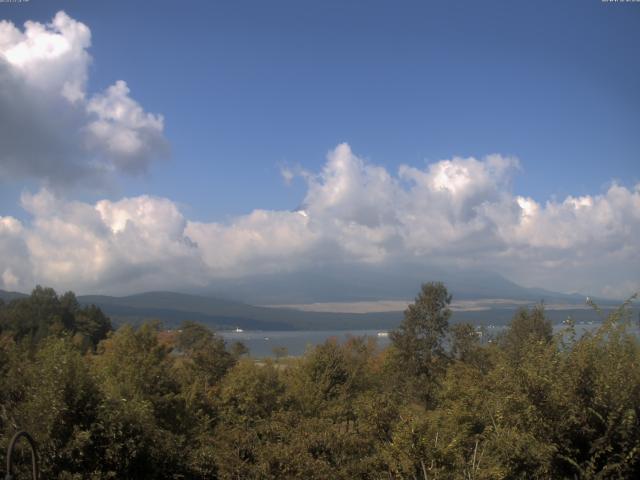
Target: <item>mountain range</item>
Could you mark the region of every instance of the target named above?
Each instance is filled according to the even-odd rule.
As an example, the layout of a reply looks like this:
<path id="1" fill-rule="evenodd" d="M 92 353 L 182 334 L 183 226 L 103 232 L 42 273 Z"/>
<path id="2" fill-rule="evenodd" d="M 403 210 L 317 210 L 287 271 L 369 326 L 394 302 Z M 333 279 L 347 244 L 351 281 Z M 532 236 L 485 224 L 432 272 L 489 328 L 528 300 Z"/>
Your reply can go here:
<path id="1" fill-rule="evenodd" d="M 443 268 L 438 266 L 410 263 L 390 263 L 386 265 L 346 264 L 318 266 L 308 270 L 244 276 L 236 279 L 216 280 L 196 293 L 220 298 L 231 299 L 255 305 L 286 304 L 300 304 L 320 302 L 340 302 L 403 299 L 410 299 L 418 292 L 422 283 L 433 281 L 443 281 L 456 300 L 495 298 L 555 302 L 584 302 L 585 296 L 581 294 L 565 294 L 538 288 L 526 288 L 498 274 L 482 270 Z"/>
<path id="2" fill-rule="evenodd" d="M 394 299 L 401 299 L 409 303 L 410 296 L 418 291 L 422 281 L 429 276 L 407 267 L 403 274 L 391 272 L 382 279 L 362 269 L 341 272 L 333 271 L 316 272 L 312 275 L 300 273 L 272 276 L 266 275 L 220 283 L 211 288 L 215 292 L 184 293 L 166 291 L 147 292 L 124 296 L 78 295 L 80 304 L 95 304 L 111 317 L 114 324 L 129 323 L 137 324 L 150 319 L 160 320 L 168 328 L 176 327 L 184 320 L 196 321 L 217 329 L 276 330 L 388 329 L 396 327 L 402 319 L 402 307 L 395 311 L 377 311 L 365 313 L 350 313 L 319 311 L 306 311 L 295 306 L 301 303 L 333 302 L 338 305 L 342 302 L 361 302 Z M 587 321 L 597 320 L 596 313 L 584 306 L 585 297 L 577 294 L 571 295 L 522 287 L 498 275 L 479 272 L 454 273 L 436 272 L 439 278 L 444 279 L 454 298 L 452 321 L 465 321 L 476 324 L 503 324 L 508 322 L 518 307 L 544 301 L 547 306 L 547 315 L 553 322 L 559 322 L 570 316 Z M 0 290 L 0 298 L 7 302 L 26 294 Z M 598 300 L 599 306 L 609 309 L 618 303 L 607 300 Z M 259 305 L 288 303 L 288 308 Z M 456 300 L 465 304 L 465 308 L 456 305 Z"/>

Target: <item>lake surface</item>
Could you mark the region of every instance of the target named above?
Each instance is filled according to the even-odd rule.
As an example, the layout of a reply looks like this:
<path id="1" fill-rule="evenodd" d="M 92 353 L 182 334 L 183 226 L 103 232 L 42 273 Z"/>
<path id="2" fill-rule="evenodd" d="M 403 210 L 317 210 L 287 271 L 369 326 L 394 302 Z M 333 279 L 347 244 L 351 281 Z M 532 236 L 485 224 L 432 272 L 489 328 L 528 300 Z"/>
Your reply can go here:
<path id="1" fill-rule="evenodd" d="M 274 348 L 284 347 L 288 355 L 297 356 L 303 355 L 308 348 L 324 343 L 328 339 L 333 338 L 340 342 L 344 342 L 350 337 L 362 337 L 373 338 L 382 349 L 390 344 L 389 337 L 380 337 L 376 334 L 381 330 L 353 330 L 297 331 L 256 331 L 234 332 L 227 331 L 217 332 L 229 343 L 236 341 L 241 341 L 249 348 L 251 357 L 267 357 L 274 356 Z M 578 336 L 601 325 L 599 322 L 591 324 L 577 324 L 575 328 Z M 500 326 L 486 328 L 487 338 L 493 337 L 506 327 Z M 564 325 L 554 325 L 554 332 L 558 331 Z M 637 328 L 632 329 L 636 334 L 640 334 Z"/>
<path id="2" fill-rule="evenodd" d="M 327 330 L 325 331 L 247 331 L 239 333 L 233 332 L 219 332 L 227 342 L 241 341 L 249 348 L 251 356 L 258 357 L 274 356 L 273 349 L 279 347 L 286 347 L 288 355 L 298 356 L 303 354 L 307 348 L 323 343 L 328 339 L 333 338 L 342 343 L 350 337 L 366 337 L 375 338 L 379 346 L 386 347 L 389 343 L 389 337 L 377 337 L 378 330 Z"/>

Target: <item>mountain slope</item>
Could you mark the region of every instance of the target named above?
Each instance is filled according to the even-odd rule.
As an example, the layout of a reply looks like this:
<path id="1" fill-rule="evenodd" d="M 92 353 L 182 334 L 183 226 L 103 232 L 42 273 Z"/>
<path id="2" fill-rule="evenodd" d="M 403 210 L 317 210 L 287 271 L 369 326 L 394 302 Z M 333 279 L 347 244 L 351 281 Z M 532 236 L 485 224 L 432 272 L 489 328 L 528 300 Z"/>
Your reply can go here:
<path id="1" fill-rule="evenodd" d="M 584 296 L 571 295 L 534 288 L 523 287 L 495 273 L 477 270 L 458 270 L 412 264 L 390 264 L 385 268 L 362 265 L 344 265 L 319 268 L 313 270 L 249 276 L 232 280 L 218 280 L 198 293 L 224 298 L 234 299 L 251 304 L 303 304 L 321 302 L 343 302 L 400 299 L 411 299 L 419 290 L 421 284 L 430 281 L 443 281 L 455 300 L 497 298 L 538 301 L 544 299 L 546 303 L 584 301 Z"/>
<path id="2" fill-rule="evenodd" d="M 193 320 L 216 328 L 235 328 L 267 330 L 290 330 L 295 329 L 312 330 L 354 328 L 363 329 L 387 328 L 398 323 L 402 317 L 401 312 L 391 312 L 360 314 L 328 313 L 320 312 L 305 312 L 293 309 L 258 307 L 238 302 L 223 300 L 216 298 L 171 292 L 148 292 L 140 294 L 122 297 L 99 296 L 95 295 L 79 296 L 78 300 L 83 304 L 95 304 L 116 321 L 137 323 L 149 319 L 160 319 L 168 326 L 177 326 L 184 320 Z"/>
<path id="3" fill-rule="evenodd" d="M 407 302 L 418 292 L 422 283 L 430 281 L 443 281 L 453 296 L 454 301 L 473 301 L 488 299 L 506 299 L 504 306 L 497 302 L 482 309 L 456 309 L 452 321 L 469 321 L 474 323 L 501 324 L 509 320 L 518 304 L 532 304 L 542 300 L 549 306 L 547 314 L 557 322 L 570 314 L 594 320 L 584 309 L 584 297 L 576 294 L 570 295 L 534 288 L 525 288 L 494 273 L 474 270 L 456 270 L 410 264 L 392 264 L 382 274 L 380 269 L 361 265 L 344 265 L 321 268 L 315 270 L 246 277 L 241 279 L 218 281 L 198 295 L 165 291 L 149 292 L 119 297 L 100 295 L 82 295 L 77 298 L 81 304 L 96 304 L 117 323 L 138 323 L 151 319 L 161 320 L 167 327 L 175 327 L 185 320 L 192 320 L 217 328 L 226 329 L 239 327 L 244 329 L 270 330 L 386 329 L 395 327 L 402 319 L 402 311 L 367 313 L 331 313 L 319 311 L 303 311 L 295 309 L 295 305 L 322 302 L 367 302 L 383 300 L 403 300 Z M 8 301 L 25 295 L 0 290 L 0 298 Z M 290 308 L 273 308 L 256 306 L 274 304 L 290 305 Z M 619 303 L 597 299 L 600 306 L 608 307 Z"/>
<path id="4" fill-rule="evenodd" d="M 22 298 L 26 297 L 27 295 L 23 293 L 18 292 L 14 292 L 2 290 L 0 288 L 0 300 L 2 300 L 7 303 L 15 299 Z"/>

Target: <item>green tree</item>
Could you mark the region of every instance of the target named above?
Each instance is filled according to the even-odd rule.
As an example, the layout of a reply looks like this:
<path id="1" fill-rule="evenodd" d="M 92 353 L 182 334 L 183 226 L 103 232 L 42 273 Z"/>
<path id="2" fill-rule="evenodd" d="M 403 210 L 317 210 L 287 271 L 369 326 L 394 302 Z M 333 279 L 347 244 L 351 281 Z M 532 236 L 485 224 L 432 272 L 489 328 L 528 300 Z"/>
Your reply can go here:
<path id="1" fill-rule="evenodd" d="M 41 460 L 42 477 L 53 478 L 63 475 L 88 475 L 100 469 L 101 458 L 96 426 L 99 408 L 102 397 L 85 361 L 77 347 L 67 338 L 49 337 L 42 342 L 34 357 L 30 358 L 27 350 L 16 349 L 7 373 L 6 392 L 9 396 L 1 401 L 5 410 L 6 431 L 0 437 L 1 444 L 6 445 L 9 436 L 17 430 L 26 430 L 36 439 Z"/>
<path id="2" fill-rule="evenodd" d="M 94 349 L 100 341 L 106 338 L 109 332 L 113 330 L 110 319 L 104 314 L 100 308 L 94 305 L 90 305 L 83 308 L 77 308 L 75 311 L 75 326 L 74 330 L 88 340 Z"/>
<path id="3" fill-rule="evenodd" d="M 451 296 L 442 282 L 431 282 L 422 285 L 421 291 L 414 301 L 404 312 L 404 319 L 398 329 L 391 332 L 390 337 L 393 346 L 392 359 L 395 375 L 402 375 L 399 378 L 409 381 L 416 395 L 427 404 L 433 400 L 437 379 L 441 377 L 445 371 L 448 358 L 444 343 L 449 326 Z"/>
<path id="4" fill-rule="evenodd" d="M 219 410 L 220 420 L 213 440 L 216 444 L 217 463 L 222 478 L 260 478 L 258 472 L 265 467 L 261 465 L 260 452 L 269 440 L 268 433 L 272 427 L 270 418 L 282 408 L 285 387 L 275 367 L 269 362 L 263 365 L 257 365 L 249 360 L 242 360 L 231 370 L 222 383 L 219 401 Z"/>
<path id="5" fill-rule="evenodd" d="M 65 334 L 78 335 L 78 344 L 84 344 L 88 347 L 94 348 L 100 340 L 104 339 L 112 328 L 109 318 L 97 307 L 93 305 L 81 308 L 74 293 L 69 291 L 59 297 L 52 288 L 36 286 L 29 297 L 16 299 L 0 307 L 0 330 L 13 336 L 16 340 L 27 339 L 34 345 L 49 335 L 61 336 Z"/>
<path id="6" fill-rule="evenodd" d="M 553 335 L 552 323 L 545 317 L 544 304 L 541 303 L 530 309 L 524 308 L 520 308 L 514 315 L 509 326 L 502 336 L 498 339 L 501 346 L 515 362 L 520 359 L 524 350 L 528 344 L 536 342 L 549 343 Z"/>
<path id="7" fill-rule="evenodd" d="M 183 452 L 189 427 L 193 424 L 180 391 L 180 385 L 174 374 L 174 360 L 170 347 L 158 341 L 159 323 L 147 323 L 137 329 L 127 326 L 120 327 L 110 338 L 100 343 L 92 366 L 105 398 L 99 413 L 102 440 L 106 446 L 103 456 L 104 469 L 112 472 L 116 478 L 174 478 L 174 474 L 186 470 Z"/>
<path id="8" fill-rule="evenodd" d="M 236 362 L 236 357 L 226 349 L 225 340 L 206 327 L 191 321 L 185 321 L 181 326 L 176 345 L 183 353 L 187 362 L 184 362 L 184 366 L 191 371 L 192 376 L 196 377 L 207 386 L 217 383 Z"/>

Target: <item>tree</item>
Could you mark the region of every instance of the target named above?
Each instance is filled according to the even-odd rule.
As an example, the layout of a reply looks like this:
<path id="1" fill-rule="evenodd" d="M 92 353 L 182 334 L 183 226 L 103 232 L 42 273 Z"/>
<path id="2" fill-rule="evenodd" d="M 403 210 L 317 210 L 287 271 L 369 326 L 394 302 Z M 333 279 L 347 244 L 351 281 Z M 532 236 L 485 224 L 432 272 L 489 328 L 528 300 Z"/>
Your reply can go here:
<path id="1" fill-rule="evenodd" d="M 74 293 L 69 291 L 59 297 L 52 288 L 36 286 L 29 297 L 12 300 L 8 305 L 0 305 L 0 330 L 9 334 L 18 341 L 24 338 L 29 339 L 33 345 L 50 335 L 61 336 L 69 333 L 73 335 L 77 334 L 78 343 L 94 348 L 100 340 L 104 339 L 112 329 L 110 320 L 97 306 L 93 305 L 81 308 Z"/>
<path id="2" fill-rule="evenodd" d="M 226 350 L 225 340 L 204 326 L 190 321 L 185 321 L 181 326 L 180 334 L 177 339 L 177 346 L 189 361 L 189 366 L 195 376 L 207 386 L 217 383 L 236 362 L 236 357 Z"/>
<path id="3" fill-rule="evenodd" d="M 4 331 L 10 332 L 16 340 L 27 338 L 36 343 L 52 333 L 60 333 L 66 329 L 70 329 L 73 325 L 73 314 L 61 306 L 55 291 L 51 288 L 44 288 L 38 285 L 34 289 L 29 297 L 16 299 L 10 302 L 3 310 L 0 320 Z"/>
<path id="4" fill-rule="evenodd" d="M 451 356 L 454 358 L 463 362 L 469 362 L 474 352 L 479 347 L 479 338 L 476 329 L 470 323 L 459 323 L 451 327 Z"/>
<path id="5" fill-rule="evenodd" d="M 81 309 L 77 309 L 75 313 L 75 328 L 77 332 L 90 341 L 94 349 L 101 340 L 106 338 L 108 333 L 113 329 L 109 318 L 104 314 L 100 308 L 94 305 L 90 305 Z"/>
<path id="6" fill-rule="evenodd" d="M 230 345 L 229 350 L 232 356 L 237 360 L 238 360 L 245 355 L 247 355 L 250 353 L 249 349 L 243 342 L 239 341 L 235 341 Z"/>
<path id="7" fill-rule="evenodd" d="M 269 427 L 271 415 L 281 408 L 285 386 L 280 379 L 279 373 L 269 361 L 263 365 L 256 365 L 246 358 L 233 367 L 222 382 L 219 403 L 220 420 L 215 435 L 212 439 L 215 443 L 218 457 L 216 462 L 220 469 L 219 478 L 259 478 L 257 472 L 260 468 L 259 452 L 266 440 L 265 435 Z"/>
<path id="8" fill-rule="evenodd" d="M 406 379 L 413 381 L 415 393 L 428 404 L 431 400 L 435 381 L 446 370 L 447 356 L 444 345 L 444 341 L 448 331 L 451 312 L 448 307 L 453 299 L 442 282 L 431 282 L 422 285 L 421 291 L 413 303 L 404 311 L 404 319 L 398 329 L 391 332 L 390 337 L 393 348 L 393 357 L 394 370 L 398 373 L 402 372 Z"/>
<path id="9" fill-rule="evenodd" d="M 548 343 L 552 340 L 553 332 L 551 322 L 546 319 L 543 303 L 534 307 L 530 310 L 526 308 L 520 308 L 515 314 L 508 328 L 499 340 L 501 346 L 514 361 L 516 361 L 521 358 L 523 350 L 528 344 L 539 342 L 544 343 Z"/>
<path id="10" fill-rule="evenodd" d="M 44 478 L 59 478 L 63 474 L 88 475 L 100 467 L 100 450 L 96 448 L 96 425 L 101 397 L 97 386 L 89 371 L 89 366 L 75 345 L 67 338 L 48 337 L 41 342 L 34 358 L 30 358 L 27 350 L 16 349 L 7 359 L 9 364 L 5 386 L 0 382 L 4 395 L 0 396 L 0 409 L 5 414 L 0 414 L 0 442 L 5 446 L 10 436 L 17 430 L 26 430 L 37 440 L 41 471 Z M 2 428 L 6 420 L 6 431 Z"/>
<path id="11" fill-rule="evenodd" d="M 142 325 L 136 330 L 129 326 L 123 326 L 112 336 L 100 343 L 91 365 L 104 397 L 99 413 L 99 422 L 102 427 L 100 438 L 105 447 L 103 454 L 103 469 L 114 472 L 114 478 L 172 478 L 172 472 L 180 471 L 183 467 L 183 451 L 186 440 L 184 429 L 191 425 L 180 392 L 180 386 L 173 373 L 174 358 L 171 354 L 171 348 L 158 341 L 159 324 L 151 322 Z"/>

